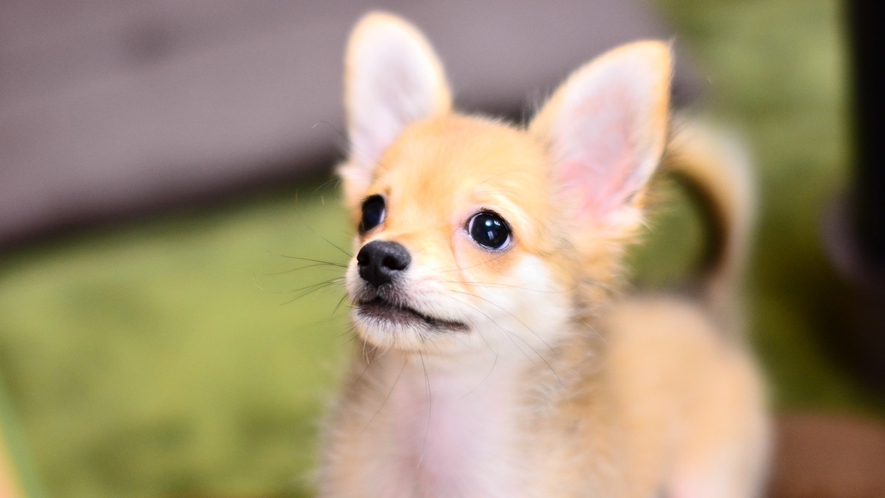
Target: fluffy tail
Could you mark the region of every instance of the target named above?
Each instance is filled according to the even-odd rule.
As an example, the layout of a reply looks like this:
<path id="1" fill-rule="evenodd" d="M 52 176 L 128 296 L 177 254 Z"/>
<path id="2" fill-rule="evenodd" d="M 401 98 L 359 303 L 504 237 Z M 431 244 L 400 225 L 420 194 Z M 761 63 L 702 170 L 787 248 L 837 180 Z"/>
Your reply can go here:
<path id="1" fill-rule="evenodd" d="M 754 183 L 747 154 L 739 140 L 723 130 L 701 120 L 678 114 L 673 122 L 671 138 L 663 164 L 664 171 L 673 175 L 686 189 L 700 207 L 706 222 L 709 241 L 700 270 L 700 283 L 702 293 L 716 311 L 732 315 L 739 298 L 735 292 L 737 281 L 744 275 L 750 237 L 755 217 Z"/>

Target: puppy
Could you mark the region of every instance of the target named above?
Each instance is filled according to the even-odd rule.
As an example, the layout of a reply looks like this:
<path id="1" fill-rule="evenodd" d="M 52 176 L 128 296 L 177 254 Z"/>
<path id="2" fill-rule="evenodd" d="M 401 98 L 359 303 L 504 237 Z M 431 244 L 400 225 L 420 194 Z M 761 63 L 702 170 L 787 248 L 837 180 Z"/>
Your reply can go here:
<path id="1" fill-rule="evenodd" d="M 753 363 L 723 323 L 723 315 L 705 301 L 666 295 L 623 296 L 621 292 L 623 255 L 641 227 L 646 186 L 661 162 L 668 141 L 671 55 L 667 44 L 648 40 L 616 48 L 574 72 L 525 127 L 456 112 L 439 59 L 416 28 L 391 14 L 372 13 L 359 21 L 346 53 L 345 99 L 350 152 L 340 171 L 347 205 L 358 233 L 346 277 L 353 324 L 361 344 L 353 358 L 343 391 L 328 420 L 317 484 L 321 497 L 624 497 L 721 498 L 758 496 L 766 472 L 768 429 L 763 388 Z M 720 300 L 734 275 L 748 221 L 736 179 L 725 170 L 713 147 L 695 147 L 685 134 L 665 162 L 700 185 L 723 222 L 725 241 L 708 275 L 706 296 Z"/>

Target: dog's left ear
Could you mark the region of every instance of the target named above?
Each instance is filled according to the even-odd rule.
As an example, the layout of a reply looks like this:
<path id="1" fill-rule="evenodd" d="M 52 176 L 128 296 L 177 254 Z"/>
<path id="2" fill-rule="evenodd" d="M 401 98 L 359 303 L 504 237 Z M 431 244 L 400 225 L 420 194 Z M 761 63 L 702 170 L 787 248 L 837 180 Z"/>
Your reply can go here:
<path id="1" fill-rule="evenodd" d="M 671 70 L 670 48 L 662 42 L 647 41 L 626 45 L 606 53 L 578 70 L 557 90 L 531 123 L 529 130 L 540 136 L 548 144 L 554 166 L 553 176 L 560 202 L 564 204 L 568 218 L 578 227 L 620 231 L 633 229 L 641 220 L 641 193 L 661 159 L 667 136 Z"/>
<path id="2" fill-rule="evenodd" d="M 407 127 L 419 120 L 451 111 L 451 94 L 440 61 L 430 45 L 418 29 L 403 19 L 390 14 L 374 12 L 366 15 L 356 25 L 349 40 L 345 61 L 345 102 L 347 131 L 350 146 L 348 162 L 338 171 L 344 179 L 346 195 L 350 198 L 361 196 L 371 183 L 374 170 L 382 154 Z"/>

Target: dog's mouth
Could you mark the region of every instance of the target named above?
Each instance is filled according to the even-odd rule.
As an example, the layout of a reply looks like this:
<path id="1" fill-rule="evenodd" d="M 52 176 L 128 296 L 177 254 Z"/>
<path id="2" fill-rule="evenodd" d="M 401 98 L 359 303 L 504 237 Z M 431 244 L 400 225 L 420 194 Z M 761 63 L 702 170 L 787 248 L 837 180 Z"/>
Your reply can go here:
<path id="1" fill-rule="evenodd" d="M 467 331 L 468 327 L 465 323 L 438 318 L 426 315 L 410 307 L 394 304 L 380 297 L 376 297 L 370 300 L 358 302 L 356 308 L 357 313 L 363 318 L 400 326 L 409 326 L 422 325 L 434 329 L 443 329 L 453 331 Z"/>

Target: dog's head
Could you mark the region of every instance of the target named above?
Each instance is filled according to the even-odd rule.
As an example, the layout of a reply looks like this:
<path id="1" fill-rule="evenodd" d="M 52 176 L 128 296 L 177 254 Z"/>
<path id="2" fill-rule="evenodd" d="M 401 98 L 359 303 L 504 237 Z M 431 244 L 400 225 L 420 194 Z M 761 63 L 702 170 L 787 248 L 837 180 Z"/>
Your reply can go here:
<path id="1" fill-rule="evenodd" d="M 489 119 L 453 113 L 452 98 L 441 64 L 428 43 L 414 27 L 394 16 L 376 13 L 366 16 L 353 31 L 346 57 L 345 99 L 350 147 L 348 159 L 340 168 L 347 203 L 358 231 L 346 279 L 356 331 L 373 345 L 434 354 L 487 348 L 506 343 L 526 352 L 545 347 L 592 298 L 586 290 L 611 284 L 623 246 L 641 221 L 642 194 L 661 157 L 666 138 L 671 61 L 668 46 L 659 42 L 639 42 L 616 49 L 577 70 L 555 93 L 525 129 Z"/>

